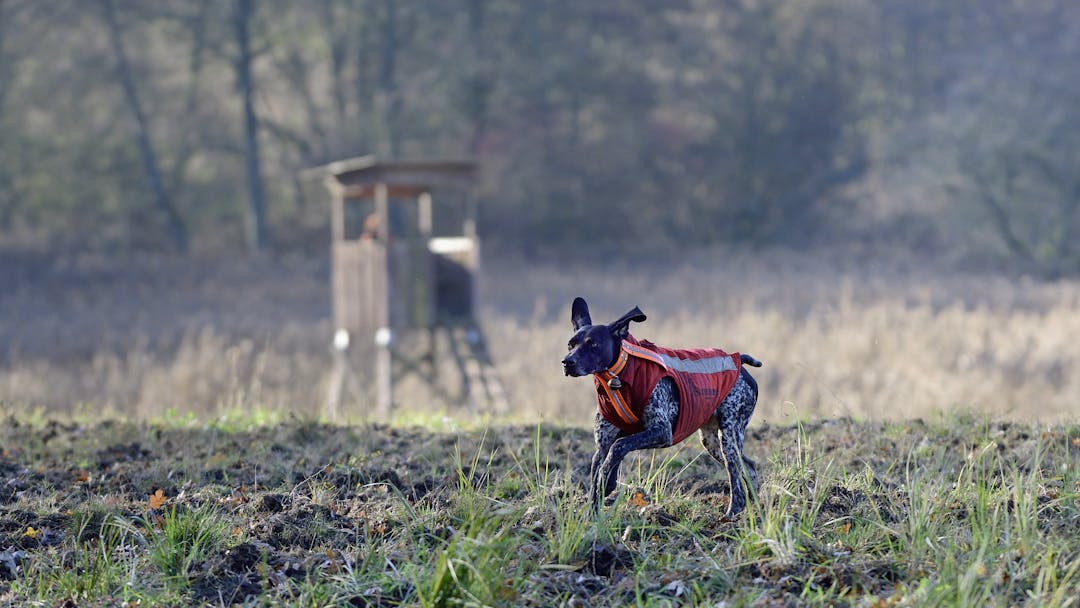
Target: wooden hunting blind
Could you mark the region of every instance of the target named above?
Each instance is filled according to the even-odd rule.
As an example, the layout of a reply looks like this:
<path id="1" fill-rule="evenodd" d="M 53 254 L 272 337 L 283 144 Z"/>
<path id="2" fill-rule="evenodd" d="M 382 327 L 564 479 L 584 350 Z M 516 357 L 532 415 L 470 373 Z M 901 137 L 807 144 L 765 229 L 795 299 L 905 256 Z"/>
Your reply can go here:
<path id="1" fill-rule="evenodd" d="M 446 336 L 452 358 L 461 372 L 461 397 L 472 406 L 483 399 L 496 408 L 505 402 L 501 385 L 491 366 L 477 320 L 476 292 L 479 260 L 474 189 L 478 165 L 472 160 L 380 161 L 369 155 L 330 163 L 304 173 L 321 176 L 331 198 L 331 282 L 335 362 L 328 399 L 330 414 L 335 416 L 344 383 L 363 357 L 349 356 L 350 351 L 375 350 L 374 371 L 377 407 L 385 416 L 391 409 L 396 378 L 407 373 L 418 373 L 434 390 L 439 391 L 436 354 L 439 333 Z M 450 202 L 435 205 L 435 192 Z"/>

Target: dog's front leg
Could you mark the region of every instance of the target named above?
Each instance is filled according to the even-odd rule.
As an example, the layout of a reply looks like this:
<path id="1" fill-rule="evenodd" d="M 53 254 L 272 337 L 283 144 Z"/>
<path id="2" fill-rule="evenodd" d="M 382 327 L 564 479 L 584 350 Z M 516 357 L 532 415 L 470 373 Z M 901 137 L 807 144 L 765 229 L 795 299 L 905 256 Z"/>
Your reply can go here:
<path id="1" fill-rule="evenodd" d="M 643 412 L 644 429 L 638 433 L 616 439 L 612 445 L 599 473 L 602 482 L 600 490 L 601 496 L 605 497 L 615 489 L 620 465 L 625 456 L 633 451 L 644 449 L 667 447 L 672 444 L 674 423 L 678 415 L 678 393 L 673 381 L 669 378 L 663 378 L 657 383 Z"/>
<path id="2" fill-rule="evenodd" d="M 615 441 L 606 459 L 601 468 L 600 475 L 603 480 L 601 491 L 601 495 L 605 497 L 615 489 L 620 465 L 625 456 L 631 452 L 643 449 L 658 448 L 670 446 L 672 434 L 671 429 L 653 428 L 647 428 L 639 433 L 621 438 Z"/>
<path id="3" fill-rule="evenodd" d="M 600 496 L 599 491 L 600 481 L 598 476 L 602 464 L 607 458 L 612 445 L 620 435 L 620 430 L 597 413 L 594 429 L 594 437 L 596 448 L 591 463 L 589 488 L 591 505 L 594 512 L 599 509 Z"/>

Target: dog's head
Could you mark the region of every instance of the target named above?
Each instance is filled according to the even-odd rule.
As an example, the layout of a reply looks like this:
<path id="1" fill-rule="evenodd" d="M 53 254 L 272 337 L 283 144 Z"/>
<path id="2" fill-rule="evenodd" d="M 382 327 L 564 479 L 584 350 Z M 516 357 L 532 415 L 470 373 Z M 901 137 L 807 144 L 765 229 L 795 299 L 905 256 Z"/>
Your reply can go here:
<path id="1" fill-rule="evenodd" d="M 629 333 L 629 322 L 634 321 L 641 322 L 646 320 L 646 316 L 637 306 L 611 324 L 592 324 L 587 304 L 583 298 L 577 297 L 572 304 L 571 319 L 574 333 L 568 344 L 569 353 L 562 359 L 564 373 L 569 376 L 584 376 L 607 369 L 614 363 L 621 349 L 621 342 Z"/>

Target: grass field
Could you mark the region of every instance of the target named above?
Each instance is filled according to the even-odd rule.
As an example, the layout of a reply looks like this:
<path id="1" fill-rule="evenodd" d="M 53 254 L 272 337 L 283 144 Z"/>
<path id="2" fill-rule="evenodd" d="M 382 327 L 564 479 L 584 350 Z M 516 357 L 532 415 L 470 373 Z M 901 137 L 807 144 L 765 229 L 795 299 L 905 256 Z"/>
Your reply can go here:
<path id="1" fill-rule="evenodd" d="M 154 423 L 19 421 L 9 417 L 0 428 L 0 606 L 300 605 L 305 606 L 928 606 L 1070 606 L 1080 593 L 1080 427 L 993 423 L 980 416 L 957 415 L 928 421 L 857 423 L 848 419 L 784 426 L 758 424 L 747 439 L 747 449 L 762 465 L 764 477 L 755 501 L 736 523 L 720 521 L 729 489 L 724 475 L 693 440 L 681 447 L 627 458 L 615 504 L 593 518 L 584 504 L 591 436 L 586 430 L 542 425 L 435 431 L 418 427 L 338 427 L 297 420 L 274 421 L 232 417 L 207 425 L 180 418 Z"/>
<path id="2" fill-rule="evenodd" d="M 483 324 L 512 403 L 509 412 L 468 412 L 455 405 L 453 382 L 429 390 L 404 384 L 392 424 L 371 424 L 367 394 L 351 394 L 336 425 L 320 416 L 330 366 L 326 261 L 300 259 L 226 263 L 150 258 L 120 265 L 106 258 L 0 264 L 0 496 L 0 606 L 228 605 L 379 606 L 777 606 L 1076 605 L 1080 592 L 1080 374 L 1080 281 L 1047 282 L 938 268 L 926 260 L 879 262 L 858 255 L 712 252 L 683 256 L 677 264 L 615 262 L 589 265 L 494 260 L 483 277 Z M 588 298 L 597 322 L 640 305 L 650 317 L 634 334 L 671 346 L 715 345 L 756 355 L 766 366 L 754 372 L 763 390 L 746 446 L 765 474 L 756 500 L 737 522 L 721 522 L 728 491 L 726 476 L 692 439 L 683 446 L 628 458 L 615 504 L 592 518 L 584 504 L 594 402 L 590 381 L 561 377 L 569 301 L 578 294 Z"/>

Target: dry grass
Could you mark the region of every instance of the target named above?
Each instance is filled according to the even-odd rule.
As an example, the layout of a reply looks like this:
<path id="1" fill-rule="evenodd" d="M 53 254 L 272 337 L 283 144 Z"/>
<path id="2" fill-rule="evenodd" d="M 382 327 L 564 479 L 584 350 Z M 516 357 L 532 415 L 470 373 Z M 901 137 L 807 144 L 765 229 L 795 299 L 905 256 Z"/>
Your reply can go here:
<path id="1" fill-rule="evenodd" d="M 681 258 L 678 263 L 535 263 L 502 259 L 488 263 L 484 284 L 485 328 L 514 403 L 514 418 L 586 423 L 592 418 L 590 381 L 563 379 L 558 363 L 568 336 L 568 305 L 574 294 L 588 297 L 598 322 L 639 304 L 651 318 L 634 333 L 671 346 L 716 345 L 753 354 L 767 364 L 755 374 L 763 387 L 758 417 L 779 421 L 791 416 L 913 417 L 956 407 L 974 408 L 1017 419 L 1061 420 L 1076 411 L 1080 375 L 1080 281 L 1037 282 L 988 274 L 934 269 L 915 259 L 882 261 L 855 255 L 770 252 L 762 256 L 716 251 Z M 328 293 L 325 261 L 186 263 L 175 260 L 143 260 L 127 264 L 98 260 L 64 264 L 23 260 L 0 271 L 11 288 L 0 293 L 0 402 L 13 411 L 80 408 L 152 416 L 171 409 L 209 414 L 236 409 L 314 411 L 321 406 L 329 369 Z M 446 402 L 419 391 L 401 391 L 401 401 L 420 412 Z"/>
<path id="2" fill-rule="evenodd" d="M 757 415 L 776 420 L 789 416 L 913 417 L 956 407 L 973 408 L 1012 418 L 1050 420 L 1075 414 L 1080 387 L 1080 341 L 1080 282 L 1040 283 L 985 274 L 950 273 L 910 264 L 884 265 L 775 252 L 763 258 L 718 253 L 696 257 L 678 266 L 574 268 L 573 273 L 550 267 L 525 271 L 526 284 L 545 286 L 534 299 L 532 314 L 495 314 L 490 322 L 494 350 L 502 355 L 505 371 L 523 405 L 537 412 L 553 412 L 561 419 L 589 416 L 590 382 L 559 381 L 555 364 L 569 335 L 569 300 L 579 294 L 591 301 L 595 322 L 613 318 L 638 304 L 651 318 L 632 330 L 638 335 L 671 346 L 714 345 L 753 354 L 767 364 L 754 373 L 763 387 Z M 525 290 L 492 288 L 493 303 L 519 298 L 519 311 L 528 307 Z"/>

